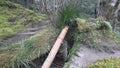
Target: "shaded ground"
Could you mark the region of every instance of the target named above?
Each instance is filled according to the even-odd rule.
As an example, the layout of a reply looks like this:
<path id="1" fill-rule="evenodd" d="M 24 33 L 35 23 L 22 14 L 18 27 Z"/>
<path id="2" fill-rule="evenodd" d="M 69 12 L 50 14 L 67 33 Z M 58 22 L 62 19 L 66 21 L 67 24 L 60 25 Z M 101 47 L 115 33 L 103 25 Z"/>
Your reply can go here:
<path id="1" fill-rule="evenodd" d="M 64 64 L 65 63 L 63 58 L 59 57 L 56 57 L 53 62 L 50 68 L 63 68 Z M 41 67 L 45 60 L 47 56 L 47 55 L 43 56 L 42 56 L 38 58 L 37 58 L 34 60 L 33 61 L 37 66 L 38 68 L 42 68 Z M 30 66 L 32 67 L 30 68 L 36 68 L 34 67 Z"/>

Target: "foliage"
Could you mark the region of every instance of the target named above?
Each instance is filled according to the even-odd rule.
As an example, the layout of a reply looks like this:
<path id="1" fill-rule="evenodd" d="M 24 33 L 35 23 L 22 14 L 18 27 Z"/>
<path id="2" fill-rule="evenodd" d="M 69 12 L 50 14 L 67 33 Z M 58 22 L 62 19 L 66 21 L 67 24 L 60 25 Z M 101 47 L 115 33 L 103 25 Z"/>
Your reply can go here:
<path id="1" fill-rule="evenodd" d="M 71 48 L 68 54 L 68 58 L 72 57 L 75 53 L 79 47 L 77 44 L 77 43 L 76 41 L 74 45 L 72 46 L 75 46 Z"/>
<path id="2" fill-rule="evenodd" d="M 70 0 L 70 2 L 68 2 L 68 4 L 64 6 L 63 7 L 63 8 L 59 10 L 59 17 L 58 22 L 60 22 L 56 24 L 58 24 L 58 27 L 62 27 L 66 25 L 68 25 L 68 23 L 66 23 L 72 19 L 79 17 L 80 18 L 87 18 L 91 16 L 94 16 L 95 10 L 95 5 L 96 1 L 92 0 L 87 1 L 89 0 L 80 0 L 76 1 L 78 0 L 74 1 Z"/>
<path id="3" fill-rule="evenodd" d="M 67 62 L 64 64 L 64 68 L 69 68 L 69 67 L 71 63 L 72 62 Z"/>
<path id="4" fill-rule="evenodd" d="M 120 43 L 120 24 L 119 22 L 116 26 L 116 31 L 115 29 L 114 34 L 115 38 L 114 38 L 117 43 Z"/>
<path id="5" fill-rule="evenodd" d="M 79 14 L 78 15 L 79 12 L 77 8 L 75 8 L 75 6 L 68 4 L 70 5 L 66 5 L 60 12 L 59 10 L 59 17 L 58 22 L 60 23 L 57 23 L 59 29 L 60 28 L 61 28 L 69 24 L 68 21 L 69 21 L 74 18 L 78 16 Z"/>
<path id="6" fill-rule="evenodd" d="M 9 67 L 15 68 L 19 67 L 18 68 L 22 65 L 27 68 L 28 68 L 29 63 L 30 64 L 34 64 L 30 61 L 41 55 L 42 54 L 46 53 L 50 48 L 50 44 L 53 40 L 53 38 L 50 42 L 48 39 L 52 39 L 50 37 L 54 38 L 53 37 L 52 35 L 55 33 L 51 31 L 49 32 L 49 26 L 48 29 L 41 30 L 41 32 L 37 35 L 25 40 L 19 41 L 19 43 L 8 44 L 10 45 L 3 47 L 0 48 L 0 67 L 7 68 L 11 68 Z M 33 11 L 25 8 L 18 4 L 13 3 L 7 0 L 0 0 L 0 41 L 1 41 L 6 38 L 16 34 L 17 32 L 21 31 L 27 27 L 32 26 L 32 24 L 36 24 L 41 23 L 39 22 L 43 19 L 45 19 L 46 15 L 39 13 Z M 46 34 L 46 33 L 50 33 L 48 34 L 50 35 Z M 46 43 L 47 42 L 49 43 Z"/>
<path id="7" fill-rule="evenodd" d="M 37 13 L 31 10 L 25 8 L 18 4 L 13 3 L 9 1 L 0 0 L 0 7 L 1 5 L 0 10 L 0 40 L 4 39 L 5 38 L 13 35 L 22 30 L 26 27 L 29 27 L 27 26 L 33 23 L 36 24 L 40 22 L 41 20 L 45 18 L 45 15 L 40 13 Z"/>
<path id="8" fill-rule="evenodd" d="M 9 67 L 16 68 L 20 68 L 18 67 L 22 66 L 26 68 L 30 67 L 29 66 L 29 64 L 31 64 L 35 66 L 35 64 L 30 60 L 32 60 L 40 56 L 41 55 L 42 55 L 48 52 L 52 46 L 53 42 L 54 42 L 57 35 L 56 31 L 55 33 L 54 31 L 56 30 L 52 27 L 54 26 L 49 26 L 49 27 L 42 29 L 39 33 L 35 35 L 30 37 L 30 38 L 27 39 L 11 45 L 5 47 L 1 47 L 0 50 L 0 61 L 1 59 L 0 67 L 4 67 L 4 68 L 8 67 L 9 68 Z"/>
<path id="9" fill-rule="evenodd" d="M 120 59 L 103 59 L 105 60 L 100 60 L 89 65 L 88 68 L 120 68 Z"/>
<path id="10" fill-rule="evenodd" d="M 104 36 L 109 38 L 113 38 L 114 37 L 111 26 L 109 23 L 109 22 L 102 20 L 98 18 L 98 19 L 91 18 L 87 19 L 76 18 L 76 19 L 78 26 L 79 27 L 77 27 L 79 32 L 77 33 L 75 33 L 74 38 L 76 41 L 80 41 L 87 44 L 91 46 L 92 44 L 92 47 L 96 47 L 93 45 L 95 45 L 101 42 L 100 39 L 100 37 Z"/>
<path id="11" fill-rule="evenodd" d="M 114 31 L 111 35 L 107 34 L 109 35 L 106 34 L 106 36 L 110 36 L 108 37 L 114 41 L 119 44 L 120 42 L 120 32 L 118 31 Z M 108 33 L 109 33 L 109 32 L 108 31 Z"/>
<path id="12" fill-rule="evenodd" d="M 74 55 L 80 46 L 79 47 L 78 42 L 75 42 L 73 46 L 75 47 L 72 47 L 69 51 L 68 55 L 68 59 L 71 59 Z M 65 61 L 64 68 L 69 68 L 69 67 L 71 63 L 71 61 L 67 61 L 66 63 Z"/>

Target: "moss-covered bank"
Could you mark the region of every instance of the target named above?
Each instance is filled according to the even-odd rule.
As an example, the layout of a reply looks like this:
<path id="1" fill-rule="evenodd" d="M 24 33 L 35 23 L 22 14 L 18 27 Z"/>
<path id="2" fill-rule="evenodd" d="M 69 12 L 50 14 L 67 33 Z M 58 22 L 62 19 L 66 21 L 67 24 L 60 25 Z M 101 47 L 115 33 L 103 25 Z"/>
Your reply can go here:
<path id="1" fill-rule="evenodd" d="M 0 40 L 4 39 L 5 38 L 9 37 L 13 35 L 27 27 L 33 24 L 33 23 L 35 24 L 40 23 L 41 20 L 45 18 L 45 15 L 40 13 L 35 12 L 31 10 L 25 8 L 18 4 L 13 3 L 9 1 L 4 0 L 0 0 Z"/>
<path id="2" fill-rule="evenodd" d="M 28 65 L 33 63 L 30 61 L 46 53 L 50 50 L 52 44 L 56 36 L 57 35 L 55 31 L 56 31 L 52 25 L 47 26 L 49 27 L 45 27 L 38 32 L 39 33 L 27 39 L 20 41 L 17 43 L 10 44 L 9 46 L 1 47 L 0 48 L 0 68 L 18 68 L 22 65 L 27 68 L 28 67 L 30 66 Z M 40 21 L 46 18 L 46 15 L 44 14 L 39 13 L 25 8 L 18 4 L 13 3 L 7 0 L 0 0 L 0 41 L 1 41 L 9 37 L 14 35 L 28 27 L 34 26 L 34 24 L 36 25 L 40 23 Z"/>
<path id="3" fill-rule="evenodd" d="M 11 45 L 6 47 L 1 47 L 0 50 L 0 67 L 4 68 L 8 68 L 10 67 L 14 68 L 18 68 L 22 65 L 26 68 L 30 66 L 28 65 L 33 63 L 30 61 L 42 55 L 47 53 L 49 51 L 53 44 L 57 35 L 58 34 L 54 31 L 58 31 L 52 27 L 54 26 L 49 25 L 51 26 L 45 28 L 41 30 L 40 31 L 39 33 L 35 35 L 30 37 L 30 38 L 27 39 Z"/>

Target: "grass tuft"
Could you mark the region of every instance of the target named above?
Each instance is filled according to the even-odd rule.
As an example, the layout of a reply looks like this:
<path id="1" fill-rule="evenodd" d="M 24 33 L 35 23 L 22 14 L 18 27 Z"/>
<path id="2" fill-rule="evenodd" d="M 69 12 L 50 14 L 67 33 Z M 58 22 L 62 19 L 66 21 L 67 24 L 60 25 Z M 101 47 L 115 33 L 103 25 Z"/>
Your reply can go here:
<path id="1" fill-rule="evenodd" d="M 49 51 L 53 44 L 53 42 L 54 42 L 57 35 L 56 36 L 56 32 L 53 32 L 56 30 L 51 26 L 48 27 L 42 30 L 37 34 L 31 37 L 30 38 L 19 42 L 5 47 L 1 47 L 0 50 L 0 61 L 1 59 L 0 67 L 6 67 L 4 68 L 8 67 L 6 66 L 14 68 L 18 68 L 22 66 L 25 68 L 28 68 L 29 66 L 29 64 L 33 64 L 31 60 L 32 60 L 40 56 L 41 55 L 45 54 Z"/>
<path id="2" fill-rule="evenodd" d="M 76 16 L 77 18 L 79 14 L 79 10 L 73 5 L 66 5 L 63 9 L 59 11 L 59 17 L 57 25 L 58 25 L 58 28 L 63 28 L 65 26 L 69 24 L 70 23 L 66 23 L 72 19 L 76 18 Z"/>

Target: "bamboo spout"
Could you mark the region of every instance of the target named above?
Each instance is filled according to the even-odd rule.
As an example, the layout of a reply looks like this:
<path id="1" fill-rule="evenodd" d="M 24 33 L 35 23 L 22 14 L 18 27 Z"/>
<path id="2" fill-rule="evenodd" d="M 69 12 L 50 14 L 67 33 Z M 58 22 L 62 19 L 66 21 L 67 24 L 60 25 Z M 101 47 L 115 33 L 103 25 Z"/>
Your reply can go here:
<path id="1" fill-rule="evenodd" d="M 48 56 L 47 57 L 47 58 L 43 64 L 42 68 L 50 68 L 51 65 L 59 49 L 64 38 L 69 28 L 67 25 L 61 32 L 53 46 Z"/>

